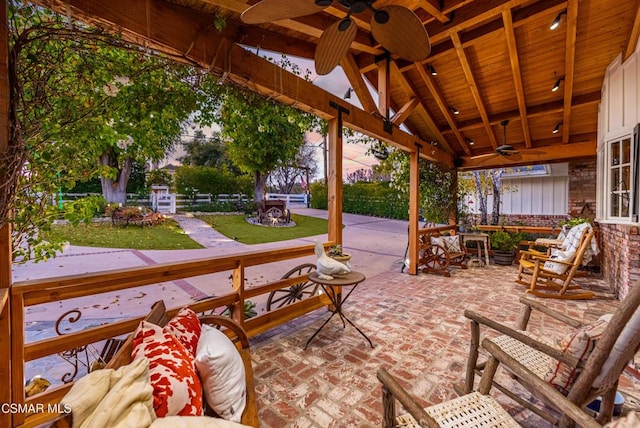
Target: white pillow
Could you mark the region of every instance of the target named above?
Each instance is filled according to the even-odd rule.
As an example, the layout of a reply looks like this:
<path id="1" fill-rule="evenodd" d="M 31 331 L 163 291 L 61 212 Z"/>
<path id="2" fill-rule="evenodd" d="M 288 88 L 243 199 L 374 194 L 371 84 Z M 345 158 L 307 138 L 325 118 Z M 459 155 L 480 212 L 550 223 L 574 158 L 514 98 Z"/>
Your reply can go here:
<path id="1" fill-rule="evenodd" d="M 206 400 L 210 407 L 222 418 L 239 423 L 246 404 L 246 381 L 243 361 L 236 347 L 224 333 L 209 325 L 203 324 L 197 348 L 195 362 L 204 390 Z"/>
<path id="2" fill-rule="evenodd" d="M 565 262 L 571 262 L 575 256 L 576 250 L 564 251 L 555 250 L 550 257 L 550 259 L 544 263 L 544 269 L 551 272 L 555 273 L 559 275 L 564 274 L 567 269 L 568 269 L 569 265 L 559 263 L 555 263 L 553 260 Z"/>
<path id="3" fill-rule="evenodd" d="M 151 424 L 149 428 L 174 428 L 178 427 L 183 428 L 245 428 L 248 426 L 221 419 L 203 416 L 167 416 L 169 417 L 158 418 Z"/>

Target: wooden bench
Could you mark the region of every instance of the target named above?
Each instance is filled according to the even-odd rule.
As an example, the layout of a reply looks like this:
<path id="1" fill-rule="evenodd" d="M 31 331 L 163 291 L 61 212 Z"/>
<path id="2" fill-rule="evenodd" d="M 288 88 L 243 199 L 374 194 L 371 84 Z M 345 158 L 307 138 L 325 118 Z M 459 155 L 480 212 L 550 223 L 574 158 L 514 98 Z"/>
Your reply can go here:
<path id="1" fill-rule="evenodd" d="M 441 244 L 432 242 L 432 238 L 439 238 L 447 236 L 456 236 L 458 232 L 457 225 L 446 225 L 419 229 L 419 258 L 418 267 L 422 266 L 423 273 L 433 273 L 449 277 L 450 273 L 448 267 L 452 265 L 458 266 L 463 269 L 467 269 L 467 257 L 468 253 L 466 248 L 460 239 L 458 239 L 459 246 L 459 250 L 453 252 L 444 242 Z"/>

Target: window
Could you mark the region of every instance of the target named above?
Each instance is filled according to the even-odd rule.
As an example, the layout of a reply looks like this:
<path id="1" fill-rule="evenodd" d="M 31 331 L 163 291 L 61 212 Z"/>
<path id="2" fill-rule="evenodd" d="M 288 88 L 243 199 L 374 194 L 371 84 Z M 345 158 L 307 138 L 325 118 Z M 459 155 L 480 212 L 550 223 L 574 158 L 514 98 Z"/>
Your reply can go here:
<path id="1" fill-rule="evenodd" d="M 608 219 L 624 221 L 636 221 L 636 211 L 634 201 L 634 193 L 637 180 L 636 175 L 637 173 L 634 167 L 634 160 L 637 156 L 636 151 L 634 148 L 637 144 L 630 135 L 607 142 L 606 148 L 606 158 L 605 187 L 606 215 Z"/>

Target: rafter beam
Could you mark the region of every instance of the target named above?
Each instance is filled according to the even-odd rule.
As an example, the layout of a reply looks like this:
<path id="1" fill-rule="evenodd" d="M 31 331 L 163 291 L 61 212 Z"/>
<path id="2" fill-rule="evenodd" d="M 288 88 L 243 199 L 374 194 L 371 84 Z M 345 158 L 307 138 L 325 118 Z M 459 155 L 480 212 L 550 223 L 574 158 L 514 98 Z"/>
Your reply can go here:
<path id="1" fill-rule="evenodd" d="M 563 121 L 562 130 L 562 140 L 565 145 L 569 142 L 571 124 L 571 109 L 573 90 L 575 63 L 575 53 L 577 30 L 578 0 L 569 0 L 567 7 L 567 21 L 566 23 L 567 31 L 565 52 L 564 101 Z"/>
<path id="2" fill-rule="evenodd" d="M 381 115 L 385 118 L 389 118 L 391 106 L 390 85 L 390 58 L 388 55 L 378 63 L 378 83 L 377 87 L 378 95 L 378 109 Z"/>
<path id="3" fill-rule="evenodd" d="M 352 53 L 347 53 L 340 63 L 350 83 L 365 111 L 372 113 L 378 111 L 377 106 L 363 77 L 360 73 Z"/>
<path id="4" fill-rule="evenodd" d="M 402 124 L 411 114 L 420 103 L 419 99 L 416 97 L 412 97 L 409 101 L 402 106 L 394 115 L 391 119 L 391 122 L 398 126 Z"/>
<path id="5" fill-rule="evenodd" d="M 431 15 L 440 22 L 444 24 L 450 22 L 450 18 L 440 10 L 439 6 L 435 5 L 433 0 L 418 0 L 417 5 L 423 9 Z"/>
<path id="6" fill-rule="evenodd" d="M 482 120 L 485 127 L 485 130 L 494 149 L 497 148 L 497 141 L 490 124 L 487 112 L 482 97 L 480 93 L 463 47 L 461 43 L 459 35 L 456 33 L 452 33 L 451 38 L 453 43 L 468 84 Z M 424 72 L 423 66 L 418 69 L 420 69 Z"/>
<path id="7" fill-rule="evenodd" d="M 640 2 L 638 5 L 635 16 L 634 23 L 624 56 L 623 62 L 628 58 L 635 52 L 638 40 L 640 36 Z"/>
<path id="8" fill-rule="evenodd" d="M 132 2 L 128 0 L 112 0 L 108 2 L 80 0 L 37 0 L 38 4 L 63 14 L 71 13 L 73 17 L 119 33 L 127 40 L 139 44 L 147 42 L 161 51 L 182 52 L 185 61 L 210 70 L 214 74 L 221 76 L 247 88 L 293 106 L 303 111 L 315 114 L 325 119 L 336 118 L 336 111 L 330 105 L 343 105 L 344 101 L 307 81 L 258 56 L 235 44 L 228 44 L 211 25 L 216 17 L 180 5 L 164 2 Z M 383 121 L 356 107 L 349 106 L 350 114 L 343 115 L 343 124 L 354 130 L 378 139 L 405 151 L 415 151 L 415 143 L 428 144 L 415 136 L 408 134 L 396 127 L 391 134 L 385 131 Z M 453 166 L 453 157 L 439 148 L 423 155 L 425 158 Z M 153 16 L 153 25 L 149 26 L 148 16 Z M 218 46 L 224 46 L 223 52 L 218 51 Z"/>
<path id="9" fill-rule="evenodd" d="M 430 74 L 426 72 L 423 66 L 420 66 L 416 69 L 433 97 L 442 113 L 449 124 L 459 144 L 467 154 L 471 153 L 470 147 L 466 143 L 462 135 L 459 131 L 451 111 L 450 111 L 442 93 L 433 80 Z"/>
<path id="10" fill-rule="evenodd" d="M 525 145 L 527 148 L 531 148 L 531 137 L 529 129 L 529 125 L 527 115 L 527 110 L 520 66 L 517 46 L 513 24 L 511 10 L 507 11 L 504 11 L 502 15 L 512 71 L 516 95 L 519 109 L 523 135 L 524 135 Z"/>

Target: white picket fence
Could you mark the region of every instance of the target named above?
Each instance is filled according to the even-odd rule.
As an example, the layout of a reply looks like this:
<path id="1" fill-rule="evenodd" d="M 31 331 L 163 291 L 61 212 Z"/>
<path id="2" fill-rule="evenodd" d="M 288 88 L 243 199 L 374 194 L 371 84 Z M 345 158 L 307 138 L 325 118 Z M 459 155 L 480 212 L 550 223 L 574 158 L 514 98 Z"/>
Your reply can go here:
<path id="1" fill-rule="evenodd" d="M 185 209 L 196 210 L 198 205 L 211 204 L 214 200 L 218 202 L 249 202 L 248 196 L 244 194 L 220 194 L 215 198 L 210 194 L 197 194 L 192 197 L 186 195 L 171 193 L 151 193 L 148 199 L 140 198 L 135 194 L 127 194 L 127 203 L 150 207 L 152 209 L 158 212 L 167 214 L 168 213 L 172 214 Z M 282 194 L 266 193 L 267 200 L 284 200 L 287 207 L 300 206 L 308 206 L 309 195 L 305 194 Z M 63 195 L 63 201 L 66 202 L 92 195 L 98 195 L 95 193 L 68 193 Z"/>

